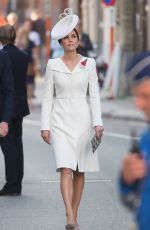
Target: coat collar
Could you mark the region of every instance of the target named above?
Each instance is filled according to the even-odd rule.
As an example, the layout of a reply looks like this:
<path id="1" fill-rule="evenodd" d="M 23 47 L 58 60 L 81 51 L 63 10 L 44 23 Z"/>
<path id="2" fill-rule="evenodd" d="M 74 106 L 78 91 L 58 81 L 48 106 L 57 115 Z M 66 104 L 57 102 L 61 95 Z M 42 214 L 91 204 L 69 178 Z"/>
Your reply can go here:
<path id="1" fill-rule="evenodd" d="M 15 49 L 17 47 L 13 44 L 7 44 L 3 46 L 3 50 L 11 49 Z"/>
<path id="2" fill-rule="evenodd" d="M 88 60 L 87 58 L 82 56 L 81 60 L 77 64 L 71 72 L 68 67 L 66 65 L 61 58 L 61 57 L 53 59 L 50 59 L 48 63 L 48 64 L 52 70 L 54 70 L 60 72 L 72 74 L 82 72 L 88 69 L 89 69 Z M 82 65 L 82 62 L 87 59 L 87 65 L 85 66 Z"/>

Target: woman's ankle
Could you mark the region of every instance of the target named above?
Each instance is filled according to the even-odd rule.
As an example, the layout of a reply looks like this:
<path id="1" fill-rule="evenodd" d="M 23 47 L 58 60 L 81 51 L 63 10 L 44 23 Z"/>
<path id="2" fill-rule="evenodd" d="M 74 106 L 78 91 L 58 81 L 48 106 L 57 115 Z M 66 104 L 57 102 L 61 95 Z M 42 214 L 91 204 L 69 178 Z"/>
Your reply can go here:
<path id="1" fill-rule="evenodd" d="M 76 221 L 77 219 L 77 210 L 75 210 L 73 209 L 74 220 Z"/>
<path id="2" fill-rule="evenodd" d="M 66 223 L 69 224 L 75 224 L 75 221 L 73 213 L 67 212 L 66 213 Z"/>

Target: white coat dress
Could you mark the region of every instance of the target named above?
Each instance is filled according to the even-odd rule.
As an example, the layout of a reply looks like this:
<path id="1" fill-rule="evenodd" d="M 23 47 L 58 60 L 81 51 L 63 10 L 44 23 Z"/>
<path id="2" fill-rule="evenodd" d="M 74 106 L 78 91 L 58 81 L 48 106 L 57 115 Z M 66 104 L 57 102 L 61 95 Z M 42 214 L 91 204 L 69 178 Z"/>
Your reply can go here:
<path id="1" fill-rule="evenodd" d="M 41 130 L 50 130 L 52 138 L 52 145 L 55 155 L 57 171 L 61 168 L 69 168 L 75 171 L 78 167 L 79 172 L 92 172 L 100 170 L 97 156 L 97 153 L 92 154 L 91 138 L 93 134 L 91 134 L 94 126 L 101 125 L 102 127 L 100 96 L 98 82 L 98 77 L 97 77 L 95 60 L 92 58 L 87 58 L 82 56 L 80 61 L 71 72 L 61 58 L 50 59 L 47 64 L 46 71 L 45 87 L 44 91 L 41 115 Z M 89 85 L 89 102 L 88 104 L 87 91 Z M 54 92 L 54 88 L 55 86 L 56 97 L 53 96 Z M 86 65 L 84 67 L 83 62 L 87 59 Z"/>

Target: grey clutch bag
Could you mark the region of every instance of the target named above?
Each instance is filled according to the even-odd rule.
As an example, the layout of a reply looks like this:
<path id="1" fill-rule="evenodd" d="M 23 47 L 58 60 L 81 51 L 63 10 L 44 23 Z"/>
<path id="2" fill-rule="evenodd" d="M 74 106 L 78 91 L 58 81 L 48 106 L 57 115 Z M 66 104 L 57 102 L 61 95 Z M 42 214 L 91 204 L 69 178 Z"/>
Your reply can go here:
<path id="1" fill-rule="evenodd" d="M 92 145 L 92 149 L 93 153 L 94 153 L 100 144 L 101 142 L 101 136 L 99 139 L 95 136 L 97 135 L 95 134 L 91 141 Z"/>

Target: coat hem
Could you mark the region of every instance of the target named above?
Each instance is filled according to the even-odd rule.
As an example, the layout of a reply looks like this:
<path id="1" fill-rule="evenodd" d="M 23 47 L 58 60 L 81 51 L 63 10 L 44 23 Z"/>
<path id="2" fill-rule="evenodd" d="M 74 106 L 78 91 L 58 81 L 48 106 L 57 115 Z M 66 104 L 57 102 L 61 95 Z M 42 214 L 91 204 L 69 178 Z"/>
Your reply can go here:
<path id="1" fill-rule="evenodd" d="M 89 170 L 91 169 L 86 170 L 82 170 L 78 167 L 74 168 L 75 167 L 65 166 L 61 166 L 57 168 L 56 167 L 56 172 L 60 172 L 62 168 L 65 168 L 70 169 L 77 172 L 84 173 L 89 173 L 92 172 L 90 173 L 94 172 L 92 173 L 97 172 L 101 171 L 98 169 L 92 170 L 94 169 Z M 77 166 L 78 166 L 78 165 L 77 164 Z M 77 171 L 77 169 L 78 169 L 78 170 Z"/>

